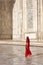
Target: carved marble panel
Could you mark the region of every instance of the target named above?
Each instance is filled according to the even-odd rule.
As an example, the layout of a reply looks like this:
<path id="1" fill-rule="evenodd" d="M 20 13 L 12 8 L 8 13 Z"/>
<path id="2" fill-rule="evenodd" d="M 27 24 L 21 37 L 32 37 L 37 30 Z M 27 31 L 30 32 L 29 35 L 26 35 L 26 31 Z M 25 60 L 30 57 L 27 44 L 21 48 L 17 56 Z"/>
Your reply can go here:
<path id="1" fill-rule="evenodd" d="M 27 28 L 33 28 L 33 0 L 27 0 L 26 2 L 27 14 Z"/>
<path id="2" fill-rule="evenodd" d="M 27 27 L 25 29 L 27 32 L 36 32 L 37 31 L 37 0 L 24 0 L 24 4 L 23 4 L 25 8 L 23 10 L 24 11 L 24 15 L 23 15 L 24 16 L 23 19 L 25 21 L 25 26 Z M 25 5 L 24 4 L 25 4 Z"/>

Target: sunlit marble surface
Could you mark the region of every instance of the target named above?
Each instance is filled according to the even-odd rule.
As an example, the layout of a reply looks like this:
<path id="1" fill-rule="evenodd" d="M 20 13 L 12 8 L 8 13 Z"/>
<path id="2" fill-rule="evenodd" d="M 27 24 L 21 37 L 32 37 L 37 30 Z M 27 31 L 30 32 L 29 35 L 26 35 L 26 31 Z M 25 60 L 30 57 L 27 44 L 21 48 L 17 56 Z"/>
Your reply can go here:
<path id="1" fill-rule="evenodd" d="M 43 65 L 43 47 L 35 47 L 31 46 L 30 48 L 32 52 L 32 56 L 31 57 L 27 57 L 26 59 L 25 54 L 25 46 L 21 46 L 11 45 L 0 45 L 0 65 Z"/>

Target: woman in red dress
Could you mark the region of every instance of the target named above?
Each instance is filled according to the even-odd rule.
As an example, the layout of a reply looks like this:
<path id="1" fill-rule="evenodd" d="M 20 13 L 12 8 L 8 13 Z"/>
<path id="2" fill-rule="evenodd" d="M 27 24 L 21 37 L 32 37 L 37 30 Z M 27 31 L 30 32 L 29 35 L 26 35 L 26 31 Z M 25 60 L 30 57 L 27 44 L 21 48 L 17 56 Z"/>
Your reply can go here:
<path id="1" fill-rule="evenodd" d="M 32 54 L 30 50 L 30 40 L 28 36 L 26 38 L 26 43 L 25 47 L 26 49 L 25 53 L 25 57 L 33 55 Z"/>

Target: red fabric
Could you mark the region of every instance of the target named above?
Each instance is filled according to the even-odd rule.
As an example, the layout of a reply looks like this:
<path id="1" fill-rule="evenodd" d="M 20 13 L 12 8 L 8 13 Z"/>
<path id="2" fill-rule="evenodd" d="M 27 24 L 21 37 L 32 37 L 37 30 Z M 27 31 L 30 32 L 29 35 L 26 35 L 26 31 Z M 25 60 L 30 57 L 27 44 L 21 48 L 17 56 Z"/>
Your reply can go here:
<path id="1" fill-rule="evenodd" d="M 26 44 L 25 49 L 26 47 L 25 56 L 26 58 L 29 54 L 29 56 L 33 54 L 31 53 L 30 48 L 30 40 L 28 36 L 26 39 Z"/>

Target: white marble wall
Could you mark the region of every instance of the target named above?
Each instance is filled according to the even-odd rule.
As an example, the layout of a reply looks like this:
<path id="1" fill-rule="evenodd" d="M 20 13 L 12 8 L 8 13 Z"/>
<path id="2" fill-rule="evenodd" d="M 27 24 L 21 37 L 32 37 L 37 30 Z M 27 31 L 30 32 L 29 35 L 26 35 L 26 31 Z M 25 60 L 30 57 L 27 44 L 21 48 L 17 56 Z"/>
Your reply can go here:
<path id="1" fill-rule="evenodd" d="M 31 0 L 33 1 L 29 0 L 23 0 L 23 31 L 25 35 L 24 37 L 29 36 L 31 40 L 31 35 L 30 37 L 31 33 L 33 38 L 33 34 L 34 34 L 34 38 L 36 38 L 37 33 L 34 33 L 35 32 L 37 32 L 37 0 Z M 24 27 L 25 27 L 25 28 L 24 29 Z M 29 32 L 30 32 L 30 33 L 29 34 Z M 32 32 L 33 32 L 33 33 L 32 33 Z"/>
<path id="2" fill-rule="evenodd" d="M 25 34 L 27 34 L 28 32 L 28 35 L 30 31 L 32 34 L 32 31 L 35 35 L 35 38 L 39 38 L 39 40 L 41 36 L 42 38 L 41 31 L 43 34 L 43 25 L 42 12 L 43 8 L 42 10 L 42 0 L 16 0 L 15 5 L 14 3 L 13 14 L 13 37 L 14 41 L 16 38 L 16 40 L 25 39 Z M 36 33 L 34 33 L 34 32 L 35 32 Z"/>
<path id="3" fill-rule="evenodd" d="M 16 0 L 15 5 L 14 3 L 13 14 L 13 39 L 20 39 L 22 36 L 22 38 L 26 36 L 24 36 L 25 32 L 36 32 L 37 30 L 37 0 L 33 1 L 35 0 L 30 1 L 32 0 L 26 0 L 20 1 L 22 0 Z"/>

